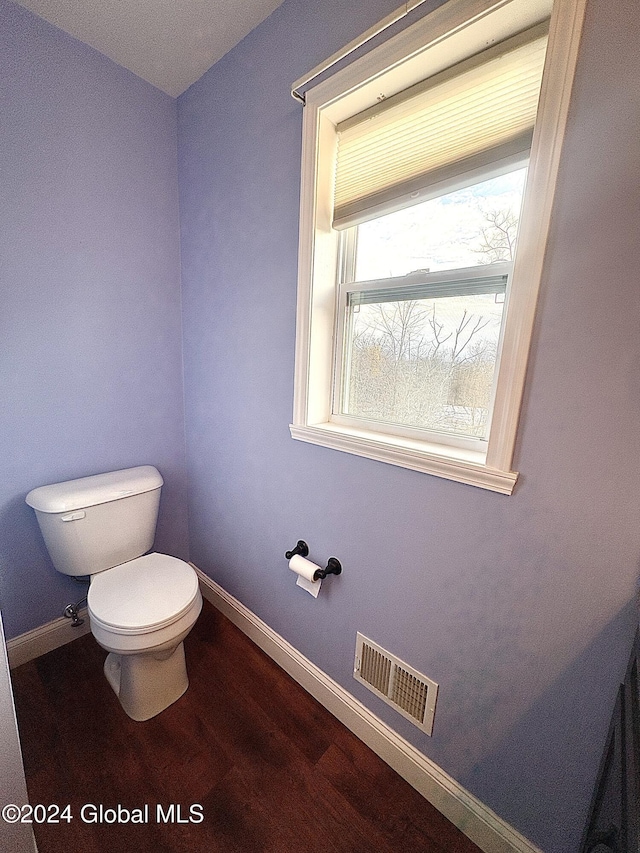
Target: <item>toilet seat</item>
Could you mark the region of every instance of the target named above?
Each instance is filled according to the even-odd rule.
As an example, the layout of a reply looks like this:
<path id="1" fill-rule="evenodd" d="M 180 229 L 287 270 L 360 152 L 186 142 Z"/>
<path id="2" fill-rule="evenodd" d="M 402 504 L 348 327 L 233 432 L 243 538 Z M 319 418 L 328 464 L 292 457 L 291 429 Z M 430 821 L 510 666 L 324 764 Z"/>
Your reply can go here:
<path id="1" fill-rule="evenodd" d="M 135 635 L 157 632 L 179 621 L 196 605 L 199 613 L 201 602 L 197 576 L 193 568 L 183 561 L 168 555 L 151 553 L 92 576 L 88 597 L 88 606 L 90 619 L 94 626 L 110 634 Z"/>

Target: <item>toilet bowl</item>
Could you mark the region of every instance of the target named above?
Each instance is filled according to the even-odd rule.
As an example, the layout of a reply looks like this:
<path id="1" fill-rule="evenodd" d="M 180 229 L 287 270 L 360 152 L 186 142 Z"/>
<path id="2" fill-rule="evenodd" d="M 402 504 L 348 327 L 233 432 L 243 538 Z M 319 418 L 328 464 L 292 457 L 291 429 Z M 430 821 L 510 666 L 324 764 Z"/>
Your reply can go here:
<path id="1" fill-rule="evenodd" d="M 202 608 L 202 599 L 196 574 L 189 565 L 178 559 L 163 554 L 151 553 L 115 567 L 92 577 L 87 600 L 91 632 L 102 648 L 109 652 L 104 667 L 105 675 L 126 713 L 134 720 L 143 721 L 155 716 L 182 696 L 188 687 L 183 641 L 195 623 Z"/>
<path id="2" fill-rule="evenodd" d="M 91 633 L 108 654 L 104 667 L 105 675 L 126 713 L 134 720 L 143 721 L 157 715 L 182 696 L 188 686 L 183 641 L 197 620 L 202 604 L 197 575 L 190 565 L 172 556 L 149 551 L 153 543 L 163 478 L 152 465 L 133 468 L 35 488 L 27 495 L 26 502 L 33 508 L 54 566 L 61 573 L 73 576 L 91 576 L 87 600 Z"/>

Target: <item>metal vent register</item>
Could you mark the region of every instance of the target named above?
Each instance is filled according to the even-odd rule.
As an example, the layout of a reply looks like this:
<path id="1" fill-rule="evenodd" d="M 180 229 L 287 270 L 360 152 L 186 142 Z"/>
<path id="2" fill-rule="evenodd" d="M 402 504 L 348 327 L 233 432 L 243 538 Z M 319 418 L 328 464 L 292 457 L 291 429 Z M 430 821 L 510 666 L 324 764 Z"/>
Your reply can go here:
<path id="1" fill-rule="evenodd" d="M 438 686 L 435 682 L 415 670 L 404 662 L 358 632 L 357 637 L 354 670 L 354 677 L 417 726 L 428 734 L 432 734 Z"/>

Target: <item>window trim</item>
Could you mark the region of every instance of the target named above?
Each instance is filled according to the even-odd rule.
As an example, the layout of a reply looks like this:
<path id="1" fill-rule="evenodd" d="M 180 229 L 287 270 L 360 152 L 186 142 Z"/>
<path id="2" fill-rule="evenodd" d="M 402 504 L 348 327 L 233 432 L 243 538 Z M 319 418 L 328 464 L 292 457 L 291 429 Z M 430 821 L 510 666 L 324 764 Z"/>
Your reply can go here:
<path id="1" fill-rule="evenodd" d="M 543 269 L 544 256 L 586 0 L 554 0 L 550 25 L 549 43 L 531 155 L 513 279 L 516 284 L 509 295 L 490 436 L 486 453 L 348 427 L 330 421 L 333 378 L 335 317 L 337 308 L 336 272 L 338 261 L 338 237 L 331 223 L 333 213 L 330 192 L 335 161 L 336 124 L 377 99 L 382 80 L 397 91 L 417 80 L 419 64 L 443 62 L 454 51 L 469 51 L 500 38 L 538 22 L 545 0 L 453 0 L 306 92 L 303 125 L 301 201 L 294 405 L 292 438 L 510 495 L 519 475 L 511 469 L 538 292 Z"/>

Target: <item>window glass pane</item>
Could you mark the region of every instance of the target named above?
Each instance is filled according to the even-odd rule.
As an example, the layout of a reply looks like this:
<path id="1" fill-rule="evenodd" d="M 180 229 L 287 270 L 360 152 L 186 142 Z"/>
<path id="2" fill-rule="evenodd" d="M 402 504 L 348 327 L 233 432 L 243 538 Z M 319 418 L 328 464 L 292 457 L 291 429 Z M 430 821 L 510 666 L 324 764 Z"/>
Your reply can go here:
<path id="1" fill-rule="evenodd" d="M 353 305 L 347 312 L 346 356 L 344 370 L 343 414 L 394 424 L 480 438 L 486 437 L 489 410 L 503 307 L 503 294 L 488 293 Z"/>
<path id="2" fill-rule="evenodd" d="M 518 220 L 527 169 L 523 168 L 506 174 L 381 217 L 358 226 L 357 249 L 355 263 L 355 281 L 364 281 L 404 275 L 419 269 L 434 271 L 512 260 Z"/>
<path id="3" fill-rule="evenodd" d="M 417 292 L 417 298 L 407 298 L 408 291 L 399 280 L 396 299 L 391 284 L 383 290 L 369 289 L 350 300 L 346 307 L 346 328 L 342 374 L 341 413 L 383 423 L 484 439 L 487 433 L 505 295 L 486 285 L 486 291 L 462 282 L 449 296 L 444 278 L 442 293 Z M 524 168 L 476 184 L 358 226 L 354 264 L 355 282 L 401 277 L 418 270 L 435 272 L 513 260 L 521 202 L 527 172 Z"/>

